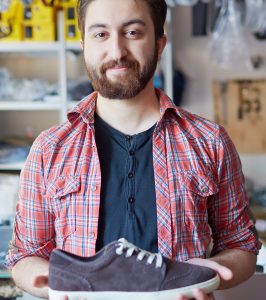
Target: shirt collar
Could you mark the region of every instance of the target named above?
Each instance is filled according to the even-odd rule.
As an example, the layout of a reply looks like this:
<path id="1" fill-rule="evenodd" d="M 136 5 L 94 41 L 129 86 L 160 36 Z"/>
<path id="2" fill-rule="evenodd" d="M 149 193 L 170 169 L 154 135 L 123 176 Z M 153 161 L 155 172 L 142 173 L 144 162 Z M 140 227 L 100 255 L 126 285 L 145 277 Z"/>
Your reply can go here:
<path id="1" fill-rule="evenodd" d="M 96 108 L 97 92 L 94 92 L 82 99 L 78 105 L 77 105 L 67 114 L 68 120 L 72 123 L 78 119 L 78 118 L 82 118 L 82 120 L 86 123 L 94 123 L 94 113 Z"/>
<path id="2" fill-rule="evenodd" d="M 96 107 L 96 103 L 98 92 L 94 92 L 82 99 L 80 103 L 74 107 L 74 109 L 69 112 L 67 116 L 69 121 L 72 123 L 77 119 L 80 118 L 86 123 L 94 123 L 94 114 Z M 182 118 L 183 117 L 182 110 L 178 108 L 168 96 L 161 90 L 156 88 L 156 93 L 159 99 L 160 103 L 160 112 L 161 116 L 160 120 L 164 119 L 166 116 L 166 112 L 168 111 L 172 111 L 178 116 Z"/>
<path id="3" fill-rule="evenodd" d="M 176 106 L 172 100 L 161 90 L 156 88 L 156 93 L 160 102 L 160 109 L 161 119 L 164 119 L 166 116 L 167 111 L 171 111 L 175 114 L 180 117 L 183 117 L 182 110 Z"/>

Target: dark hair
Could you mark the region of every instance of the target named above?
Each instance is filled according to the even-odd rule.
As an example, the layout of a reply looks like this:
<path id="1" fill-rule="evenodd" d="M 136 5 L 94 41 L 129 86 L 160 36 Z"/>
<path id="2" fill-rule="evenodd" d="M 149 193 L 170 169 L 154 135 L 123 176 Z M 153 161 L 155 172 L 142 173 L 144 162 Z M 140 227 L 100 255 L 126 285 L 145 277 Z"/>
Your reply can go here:
<path id="1" fill-rule="evenodd" d="M 164 32 L 164 25 L 166 18 L 167 10 L 167 6 L 165 0 L 141 0 L 146 2 L 149 8 L 153 22 L 155 30 L 155 35 L 156 39 L 157 39 L 163 36 Z M 77 0 L 77 5 L 78 23 L 81 34 L 82 39 L 84 39 L 84 30 L 85 18 L 88 5 L 95 0 Z"/>

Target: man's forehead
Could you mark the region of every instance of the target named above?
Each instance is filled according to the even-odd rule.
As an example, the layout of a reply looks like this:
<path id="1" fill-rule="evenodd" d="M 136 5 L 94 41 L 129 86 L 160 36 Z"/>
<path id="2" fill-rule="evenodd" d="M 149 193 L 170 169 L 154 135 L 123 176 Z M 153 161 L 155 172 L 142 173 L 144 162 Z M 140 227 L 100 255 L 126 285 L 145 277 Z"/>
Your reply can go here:
<path id="1" fill-rule="evenodd" d="M 146 23 L 143 20 L 139 19 L 129 19 L 131 20 L 122 23 L 120 27 L 124 28 L 133 25 L 139 25 L 143 27 L 146 27 Z M 93 23 L 89 25 L 88 26 L 88 31 L 91 30 L 99 28 L 111 28 L 112 25 L 107 23 L 100 23 L 95 22 L 97 23 Z"/>
<path id="2" fill-rule="evenodd" d="M 139 20 L 135 23 L 146 25 L 152 21 L 149 12 L 147 5 L 144 0 L 95 0 L 91 2 L 87 8 L 86 19 L 86 26 L 89 27 L 94 24 L 104 24 L 108 27 L 117 26 L 123 26 L 127 23 L 133 20 Z"/>

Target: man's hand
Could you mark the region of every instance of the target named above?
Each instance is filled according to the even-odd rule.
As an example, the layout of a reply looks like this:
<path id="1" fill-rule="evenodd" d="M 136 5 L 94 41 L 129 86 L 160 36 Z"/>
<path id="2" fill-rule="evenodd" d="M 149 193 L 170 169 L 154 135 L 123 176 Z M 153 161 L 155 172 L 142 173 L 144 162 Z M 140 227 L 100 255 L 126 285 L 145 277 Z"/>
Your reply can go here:
<path id="1" fill-rule="evenodd" d="M 189 260 L 188 259 L 187 263 L 207 267 L 212 269 L 215 270 L 220 277 L 221 281 L 228 281 L 232 279 L 233 277 L 233 272 L 228 268 L 214 261 L 209 259 L 194 258 Z"/>
<path id="2" fill-rule="evenodd" d="M 217 262 L 206 259 L 195 258 L 188 261 L 186 262 L 196 265 L 207 267 L 212 269 L 215 270 L 220 277 L 220 279 L 226 281 L 226 280 L 230 280 L 233 278 L 233 274 L 231 270 L 217 263 Z M 208 295 L 201 290 L 196 288 L 193 292 L 194 298 L 196 300 L 213 300 L 214 298 L 213 294 Z M 176 300 L 189 300 L 189 299 L 183 296 L 179 296 Z"/>
<path id="3" fill-rule="evenodd" d="M 26 257 L 18 261 L 15 265 L 12 270 L 12 276 L 17 286 L 23 290 L 36 297 L 41 298 L 48 298 L 48 290 L 47 286 L 48 282 L 49 263 L 46 259 L 39 257 L 29 256 L 31 257 Z"/>
<path id="4" fill-rule="evenodd" d="M 195 289 L 193 292 L 194 298 L 196 300 L 214 300 L 214 298 L 213 294 L 206 295 L 203 291 L 199 289 Z M 182 296 L 179 296 L 175 299 L 178 300 L 190 300 L 186 297 Z"/>

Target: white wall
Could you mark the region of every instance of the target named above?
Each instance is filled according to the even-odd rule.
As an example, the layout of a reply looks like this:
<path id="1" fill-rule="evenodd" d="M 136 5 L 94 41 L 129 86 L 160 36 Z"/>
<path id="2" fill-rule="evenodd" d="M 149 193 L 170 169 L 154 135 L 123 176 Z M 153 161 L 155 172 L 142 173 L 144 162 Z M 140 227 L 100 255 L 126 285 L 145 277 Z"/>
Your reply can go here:
<path id="1" fill-rule="evenodd" d="M 173 20 L 174 62 L 176 67 L 182 70 L 186 74 L 187 80 L 187 87 L 184 96 L 183 107 L 192 112 L 212 120 L 214 119 L 213 106 L 213 101 L 211 87 L 213 78 L 226 78 L 230 79 L 235 78 L 262 77 L 266 78 L 266 70 L 254 72 L 237 74 L 232 72 L 218 72 L 212 68 L 208 51 L 208 37 L 192 37 L 192 29 L 191 8 L 178 6 L 173 11 Z M 240 155 L 242 161 L 244 174 L 253 180 L 257 186 L 266 186 L 266 154 L 264 155 Z M 249 37 L 249 44 L 251 53 L 256 54 L 266 54 L 266 42 L 257 42 Z"/>

